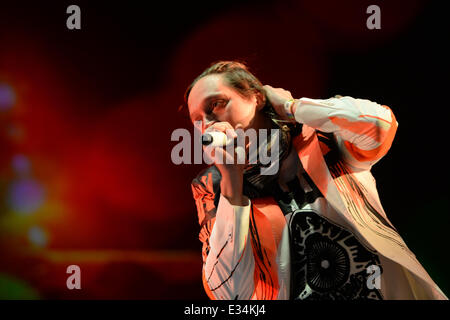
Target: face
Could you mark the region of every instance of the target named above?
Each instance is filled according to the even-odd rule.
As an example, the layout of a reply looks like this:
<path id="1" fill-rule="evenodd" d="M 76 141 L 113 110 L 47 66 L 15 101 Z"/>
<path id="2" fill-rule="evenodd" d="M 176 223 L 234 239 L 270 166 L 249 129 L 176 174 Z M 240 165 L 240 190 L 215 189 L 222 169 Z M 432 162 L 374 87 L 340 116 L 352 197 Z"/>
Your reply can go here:
<path id="1" fill-rule="evenodd" d="M 217 122 L 229 122 L 233 128 L 241 127 L 242 129 L 255 128 L 258 126 L 258 121 L 261 116 L 257 106 L 257 101 L 256 94 L 247 99 L 239 94 L 235 89 L 227 85 L 221 74 L 213 74 L 202 78 L 195 84 L 190 93 L 188 100 L 188 105 L 190 116 L 192 122 L 198 121 L 202 121 L 202 132 L 211 125 Z"/>

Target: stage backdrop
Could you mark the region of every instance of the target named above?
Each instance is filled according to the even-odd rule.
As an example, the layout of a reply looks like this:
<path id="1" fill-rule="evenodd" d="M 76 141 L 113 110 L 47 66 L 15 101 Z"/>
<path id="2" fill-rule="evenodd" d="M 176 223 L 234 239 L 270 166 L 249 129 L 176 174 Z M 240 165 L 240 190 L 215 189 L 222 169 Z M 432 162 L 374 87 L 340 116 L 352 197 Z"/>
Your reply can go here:
<path id="1" fill-rule="evenodd" d="M 263 83 L 290 90 L 295 97 L 327 98 L 337 94 L 369 99 L 391 107 L 400 123 L 397 136 L 388 155 L 373 168 L 383 205 L 389 217 L 431 276 L 448 295 L 450 288 L 447 257 L 450 204 L 447 177 L 448 92 L 445 69 L 449 65 L 444 47 L 449 35 L 445 12 L 433 2 L 415 0 L 402 3 L 382 1 L 251 1 L 234 0 L 223 2 L 146 2 L 76 1 L 81 15 L 80 29 L 69 29 L 67 8 L 74 3 L 43 1 L 1 1 L 0 9 L 0 298 L 39 299 L 206 299 L 201 282 L 201 244 L 198 239 L 198 221 L 189 183 L 204 165 L 175 165 L 171 160 L 171 133 L 178 128 L 193 129 L 185 110 L 179 111 L 185 89 L 200 72 L 214 61 L 236 59 L 244 60 Z M 381 8 L 381 29 L 367 29 L 367 7 L 375 3 Z M 78 265 L 81 271 L 81 289 L 68 290 L 67 267 Z"/>

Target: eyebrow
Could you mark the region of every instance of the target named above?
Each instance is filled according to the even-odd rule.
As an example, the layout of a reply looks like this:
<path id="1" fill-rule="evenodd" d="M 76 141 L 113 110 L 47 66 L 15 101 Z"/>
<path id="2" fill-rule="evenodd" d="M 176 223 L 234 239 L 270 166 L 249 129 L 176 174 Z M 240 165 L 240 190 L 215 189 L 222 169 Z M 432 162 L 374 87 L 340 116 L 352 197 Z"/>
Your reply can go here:
<path id="1" fill-rule="evenodd" d="M 225 97 L 227 96 L 222 93 L 214 93 L 216 94 L 212 94 L 204 98 L 202 102 L 201 101 L 199 110 L 200 109 L 204 110 L 206 105 L 212 100 L 218 98 L 227 98 Z M 196 116 L 197 112 L 194 112 L 194 113 L 190 115 L 190 116 L 192 120 L 193 116 Z"/>

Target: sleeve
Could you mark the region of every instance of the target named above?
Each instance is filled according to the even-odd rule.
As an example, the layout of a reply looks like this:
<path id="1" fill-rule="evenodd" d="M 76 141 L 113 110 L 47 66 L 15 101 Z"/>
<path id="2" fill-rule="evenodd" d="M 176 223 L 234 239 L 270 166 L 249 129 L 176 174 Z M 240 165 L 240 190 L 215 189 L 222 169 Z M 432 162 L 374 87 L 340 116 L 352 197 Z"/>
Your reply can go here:
<path id="1" fill-rule="evenodd" d="M 219 299 L 229 300 L 233 299 L 246 300 L 253 298 L 254 290 L 254 261 L 249 231 L 250 202 L 245 206 L 233 206 L 221 194 L 217 206 L 215 204 L 211 179 L 202 179 L 206 183 L 192 182 L 192 189 L 196 205 L 199 219 L 200 229 L 199 239 L 203 243 L 202 250 L 203 264 L 202 277 L 204 288 L 210 299 Z"/>
<path id="2" fill-rule="evenodd" d="M 340 150 L 344 158 L 349 164 L 358 168 L 368 169 L 383 157 L 391 147 L 398 125 L 395 116 L 390 108 L 364 99 L 357 99 L 350 97 L 342 97 L 323 100 L 304 98 L 292 101 L 291 109 L 296 121 L 307 125 L 315 129 L 325 132 L 332 132 L 335 136 Z"/>

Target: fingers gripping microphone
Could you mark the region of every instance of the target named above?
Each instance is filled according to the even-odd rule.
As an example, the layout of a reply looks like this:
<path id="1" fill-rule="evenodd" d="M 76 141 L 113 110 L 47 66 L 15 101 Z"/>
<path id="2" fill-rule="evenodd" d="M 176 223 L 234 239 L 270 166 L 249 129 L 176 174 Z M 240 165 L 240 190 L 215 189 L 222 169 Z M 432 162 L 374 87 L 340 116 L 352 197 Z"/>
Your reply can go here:
<path id="1" fill-rule="evenodd" d="M 202 134 L 202 145 L 206 147 L 210 147 L 214 148 L 219 147 L 225 148 L 226 146 L 227 154 L 229 146 L 233 147 L 234 151 L 237 156 L 236 160 L 238 164 L 245 164 L 246 160 L 246 156 L 245 147 L 238 145 L 236 147 L 234 143 L 236 138 L 232 138 L 228 137 L 225 133 L 218 131 L 213 131 Z M 219 159 L 219 163 L 223 163 L 222 160 Z M 227 157 L 227 164 L 229 159 Z M 234 163 L 234 159 L 233 161 L 229 163 Z"/>
<path id="2" fill-rule="evenodd" d="M 221 147 L 225 146 L 231 142 L 233 140 L 227 137 L 228 136 L 224 133 L 219 131 L 213 131 L 205 133 L 202 136 L 202 145 L 207 146 L 217 147 Z"/>

